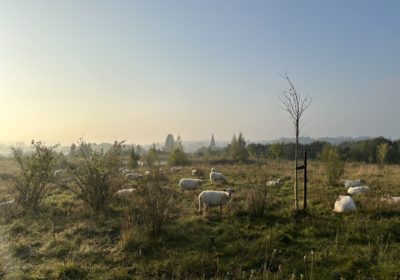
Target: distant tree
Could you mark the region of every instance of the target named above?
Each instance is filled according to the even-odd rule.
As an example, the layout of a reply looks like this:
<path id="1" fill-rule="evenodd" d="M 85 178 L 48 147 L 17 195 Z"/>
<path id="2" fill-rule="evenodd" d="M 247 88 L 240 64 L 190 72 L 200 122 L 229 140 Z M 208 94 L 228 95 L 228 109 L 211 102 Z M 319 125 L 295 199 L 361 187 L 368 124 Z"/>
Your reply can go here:
<path id="1" fill-rule="evenodd" d="M 241 132 L 240 132 L 238 137 L 236 139 L 236 135 L 233 136 L 229 149 L 229 153 L 233 160 L 237 162 L 243 162 L 247 161 L 249 154 L 246 148 L 246 143 L 244 138 Z"/>
<path id="2" fill-rule="evenodd" d="M 139 161 L 141 157 L 139 153 L 140 152 L 135 151 L 135 149 L 133 145 L 129 154 L 128 163 L 130 168 L 137 168 L 138 166 L 138 161 Z"/>
<path id="3" fill-rule="evenodd" d="M 168 134 L 166 138 L 165 145 L 165 151 L 168 153 L 172 152 L 175 147 L 175 142 L 174 138 L 172 134 Z"/>
<path id="4" fill-rule="evenodd" d="M 278 159 L 279 165 L 283 155 L 283 151 L 284 145 L 285 145 L 283 141 L 282 142 L 278 142 L 271 144 L 270 149 L 270 154 L 272 158 L 277 159 Z"/>
<path id="5" fill-rule="evenodd" d="M 147 165 L 151 166 L 157 163 L 159 158 L 159 154 L 158 152 L 155 144 L 153 144 L 149 149 L 145 157 L 145 161 Z"/>
<path id="6" fill-rule="evenodd" d="M 338 150 L 330 145 L 326 145 L 323 149 L 319 157 L 323 164 L 327 178 L 327 181 L 329 185 L 333 186 L 338 185 L 340 177 L 343 175 L 344 171 L 344 163 L 340 158 L 340 156 Z"/>
<path id="7" fill-rule="evenodd" d="M 252 143 L 248 145 L 247 144 L 247 149 L 250 156 L 255 157 L 264 157 L 264 159 L 267 155 L 268 147 L 269 146 L 258 143 Z"/>
<path id="8" fill-rule="evenodd" d="M 210 150 L 211 151 L 215 151 L 216 147 L 214 136 L 212 133 L 212 136 L 209 148 Z"/>
<path id="9" fill-rule="evenodd" d="M 70 148 L 69 155 L 69 156 L 73 157 L 76 156 L 77 152 L 77 149 L 76 144 L 73 143 Z"/>
<path id="10" fill-rule="evenodd" d="M 297 168 L 298 164 L 299 146 L 299 137 L 301 125 L 301 118 L 305 110 L 310 106 L 311 100 L 307 97 L 302 97 L 296 90 L 287 73 L 282 76 L 289 84 L 289 89 L 283 92 L 280 98 L 283 109 L 289 113 L 290 119 L 295 130 L 296 141 L 295 156 L 295 173 L 294 196 L 294 209 L 298 211 L 298 172 Z"/>
<path id="11" fill-rule="evenodd" d="M 383 169 L 385 161 L 387 154 L 391 147 L 390 147 L 388 143 L 381 143 L 383 144 L 379 144 L 377 148 L 377 158 L 380 165 Z"/>
<path id="12" fill-rule="evenodd" d="M 175 147 L 170 155 L 169 160 L 169 164 L 172 165 L 186 165 L 188 162 L 188 156 L 184 150 L 184 149 L 181 138 L 178 134 L 177 139 L 175 142 Z"/>

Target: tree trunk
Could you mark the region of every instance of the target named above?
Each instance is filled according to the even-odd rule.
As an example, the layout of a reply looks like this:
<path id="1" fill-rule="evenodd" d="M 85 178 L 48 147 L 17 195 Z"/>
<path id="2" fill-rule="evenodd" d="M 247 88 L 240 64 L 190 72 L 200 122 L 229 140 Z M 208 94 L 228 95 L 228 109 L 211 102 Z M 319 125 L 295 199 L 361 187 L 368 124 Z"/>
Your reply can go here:
<path id="1" fill-rule="evenodd" d="M 297 212 L 298 208 L 298 172 L 297 168 L 298 164 L 298 157 L 299 135 L 299 122 L 297 119 L 296 124 L 296 138 L 295 157 L 295 178 L 294 193 L 295 201 L 294 206 L 294 208 Z"/>

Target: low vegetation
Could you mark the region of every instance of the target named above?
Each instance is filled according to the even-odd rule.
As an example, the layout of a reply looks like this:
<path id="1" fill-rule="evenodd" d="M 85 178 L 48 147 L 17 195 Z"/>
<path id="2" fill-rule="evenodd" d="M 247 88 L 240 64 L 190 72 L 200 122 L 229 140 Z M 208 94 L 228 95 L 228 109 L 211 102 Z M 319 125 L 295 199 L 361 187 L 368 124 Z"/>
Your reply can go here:
<path id="1" fill-rule="evenodd" d="M 266 187 L 266 182 L 276 178 L 293 176 L 293 162 L 284 160 L 253 160 L 246 163 L 230 165 L 213 165 L 217 170 L 227 176 L 230 185 L 236 191 L 221 217 L 218 209 L 211 209 L 207 216 L 198 215 L 197 191 L 181 192 L 178 186 L 179 179 L 191 176 L 191 167 L 187 166 L 177 173 L 150 168 L 152 174 L 136 182 L 118 182 L 108 192 L 129 187 L 137 189 L 130 200 L 121 201 L 113 198 L 105 202 L 106 207 L 101 211 L 95 211 L 81 197 L 81 193 L 56 185 L 45 193 L 39 207 L 23 215 L 17 208 L 2 212 L 0 216 L 0 277 L 4 279 L 246 279 L 397 279 L 400 275 L 400 225 L 399 206 L 382 204 L 379 198 L 386 193 L 397 197 L 400 193 L 400 166 L 386 164 L 384 177 L 377 164 L 345 163 L 343 178 L 363 178 L 371 188 L 371 192 L 353 197 L 358 209 L 353 213 L 335 215 L 332 211 L 336 196 L 347 193 L 342 186 L 330 187 L 326 180 L 326 170 L 321 162 L 312 160 L 309 164 L 309 179 L 308 208 L 304 211 L 293 211 L 293 178 L 284 181 L 283 185 Z M 0 201 L 8 201 L 13 195 L 9 191 L 21 167 L 13 159 L 1 158 L 0 164 L 3 174 L 0 183 Z M 109 174 L 100 160 L 108 156 L 104 155 L 88 160 L 95 165 L 86 174 Z M 77 147 L 75 156 L 66 160 L 87 172 Z M 226 186 L 206 182 L 201 189 L 223 190 Z M 93 177 L 86 178 L 91 182 L 106 182 L 108 177 Z M 196 162 L 196 167 L 209 171 L 211 166 L 206 163 Z M 114 162 L 116 174 L 126 158 L 119 162 Z M 143 174 L 146 168 L 138 167 L 136 171 Z M 90 188 L 106 185 L 93 184 Z M 66 182 L 72 187 L 78 183 Z"/>

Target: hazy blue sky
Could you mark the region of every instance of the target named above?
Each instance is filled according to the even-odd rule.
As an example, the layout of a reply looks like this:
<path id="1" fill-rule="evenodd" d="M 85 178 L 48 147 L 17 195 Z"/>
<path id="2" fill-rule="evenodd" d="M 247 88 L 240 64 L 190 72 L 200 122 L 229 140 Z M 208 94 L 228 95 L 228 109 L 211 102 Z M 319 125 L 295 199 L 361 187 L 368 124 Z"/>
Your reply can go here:
<path id="1" fill-rule="evenodd" d="M 323 1 L 238 1 L 230 0 L 189 1 L 79 1 L 75 0 L 55 1 L 0 1 L 0 141 L 40 139 L 65 143 L 76 141 L 80 136 L 92 142 L 124 140 L 134 143 L 162 142 L 168 133 L 180 134 L 183 140 L 208 139 L 213 132 L 217 140 L 228 139 L 241 130 L 249 140 L 270 139 L 293 135 L 288 116 L 280 107 L 278 96 L 288 87 L 279 74 L 286 70 L 301 93 L 312 97 L 312 103 L 304 116 L 303 134 L 310 137 L 333 136 L 382 136 L 399 138 L 400 72 L 400 1 Z"/>

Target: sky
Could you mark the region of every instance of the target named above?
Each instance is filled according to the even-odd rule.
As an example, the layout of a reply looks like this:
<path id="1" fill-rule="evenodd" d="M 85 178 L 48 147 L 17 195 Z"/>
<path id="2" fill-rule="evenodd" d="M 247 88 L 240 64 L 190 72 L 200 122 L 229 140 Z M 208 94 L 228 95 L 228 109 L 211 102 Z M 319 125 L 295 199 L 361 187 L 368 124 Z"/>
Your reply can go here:
<path id="1" fill-rule="evenodd" d="M 115 140 L 125 140 L 129 143 L 143 144 L 164 141 L 168 133 L 181 136 L 183 141 L 210 139 L 213 132 L 216 140 L 227 140 L 240 132 L 249 140 L 268 140 L 295 135 L 288 115 L 280 106 L 279 96 L 288 86 L 281 74 L 287 72 L 299 93 L 313 99 L 303 116 L 302 135 L 312 137 L 337 136 L 382 136 L 394 139 L 400 138 L 398 119 L 398 107 L 400 103 L 400 1 L 336 0 L 295 1 L 181 0 L 106 1 L 98 0 L 39 0 L 35 1 L 5 0 L 0 3 L 0 142 L 40 140 L 50 143 L 68 144 L 83 138 L 91 142 L 111 142 Z"/>

